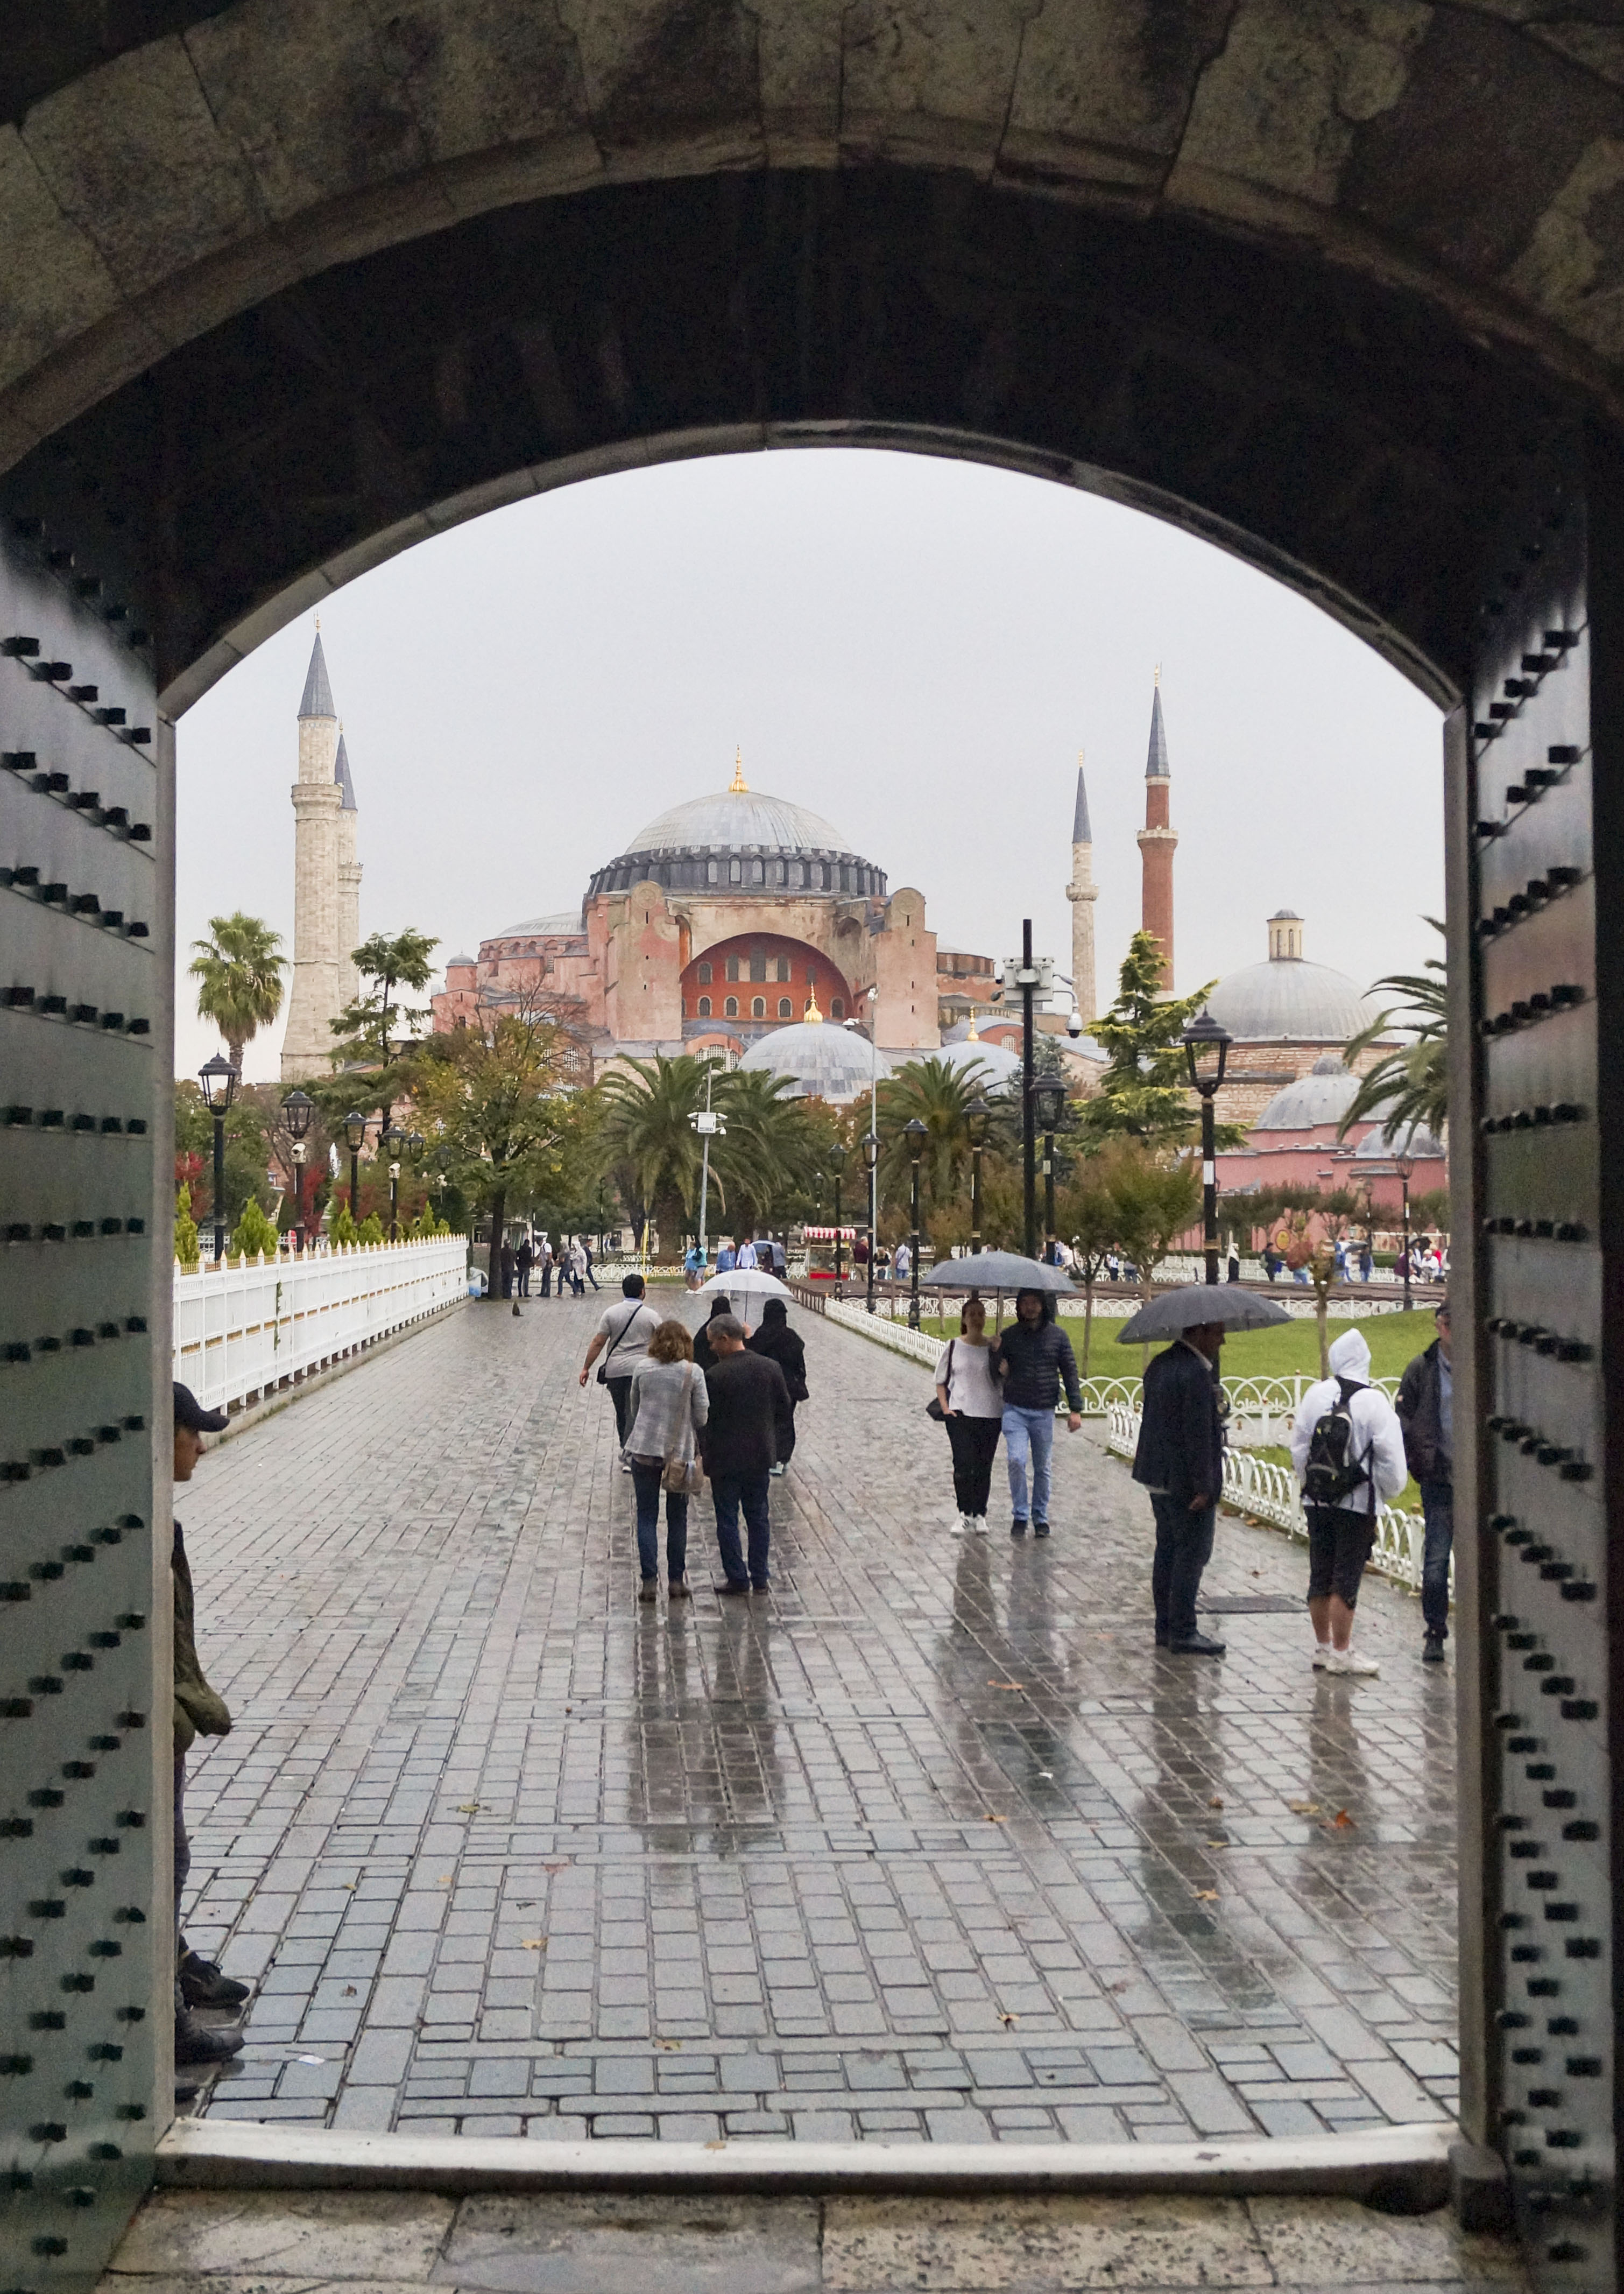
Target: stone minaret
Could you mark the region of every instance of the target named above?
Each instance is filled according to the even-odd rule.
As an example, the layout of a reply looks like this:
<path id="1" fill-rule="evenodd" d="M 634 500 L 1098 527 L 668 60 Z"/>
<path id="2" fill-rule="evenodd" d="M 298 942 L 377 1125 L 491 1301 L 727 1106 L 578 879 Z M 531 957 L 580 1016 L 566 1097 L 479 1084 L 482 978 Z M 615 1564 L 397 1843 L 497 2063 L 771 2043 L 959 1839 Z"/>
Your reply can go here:
<path id="1" fill-rule="evenodd" d="M 360 996 L 360 979 L 351 956 L 360 943 L 359 896 L 362 871 L 356 854 L 357 810 L 345 742 L 341 725 L 334 773 L 341 793 L 337 849 L 339 931 L 337 951 L 341 1005 L 355 1001 Z"/>
<path id="2" fill-rule="evenodd" d="M 345 1003 L 341 960 L 340 838 L 345 798 L 337 776 L 338 729 L 318 625 L 298 718 L 298 777 L 291 792 L 296 818 L 296 870 L 293 973 L 281 1063 L 282 1079 L 287 1083 L 329 1071 L 333 1037 L 329 1023 Z"/>
<path id="3" fill-rule="evenodd" d="M 1146 822 L 1137 839 L 1142 858 L 1141 929 L 1157 940 L 1164 954 L 1160 986 L 1165 995 L 1173 989 L 1173 855 L 1179 837 L 1170 824 L 1170 774 L 1160 699 L 1158 666 L 1157 670 L 1146 774 Z"/>
<path id="4" fill-rule="evenodd" d="M 1092 867 L 1092 835 L 1081 752 L 1079 757 L 1072 844 L 1072 878 L 1067 888 L 1067 898 L 1073 905 L 1072 952 L 1074 992 L 1078 1011 L 1085 1027 L 1098 1016 L 1095 974 L 1094 904 L 1098 895 Z"/>

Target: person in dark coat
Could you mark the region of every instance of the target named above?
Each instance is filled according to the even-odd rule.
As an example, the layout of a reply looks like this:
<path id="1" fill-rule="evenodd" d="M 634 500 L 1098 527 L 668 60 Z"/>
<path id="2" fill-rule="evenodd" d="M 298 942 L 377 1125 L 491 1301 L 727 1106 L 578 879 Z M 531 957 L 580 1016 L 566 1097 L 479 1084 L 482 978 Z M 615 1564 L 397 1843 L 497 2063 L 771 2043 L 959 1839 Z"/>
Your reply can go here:
<path id="1" fill-rule="evenodd" d="M 528 1235 L 522 1240 L 516 1254 L 516 1267 L 518 1279 L 518 1296 L 524 1297 L 530 1297 L 530 1281 L 535 1257 L 533 1247 Z"/>
<path id="2" fill-rule="evenodd" d="M 516 1265 L 516 1257 L 512 1246 L 504 1241 L 499 1247 L 499 1261 L 501 1297 L 505 1299 L 512 1298 Z"/>
<path id="3" fill-rule="evenodd" d="M 1425 1526 L 1421 1598 L 1424 1621 L 1424 1662 L 1442 1662 L 1449 1620 L 1449 1583 L 1453 1530 L 1452 1446 L 1453 1411 L 1449 1309 L 1447 1297 L 1435 1308 L 1436 1338 L 1408 1364 L 1401 1380 L 1395 1405 L 1402 1433 L 1407 1463 L 1419 1487 Z"/>
<path id="4" fill-rule="evenodd" d="M 786 1301 L 770 1297 L 764 1306 L 762 1324 L 748 1340 L 749 1350 L 778 1363 L 784 1373 L 792 1404 L 791 1420 L 787 1438 L 780 1444 L 777 1460 L 771 1470 L 775 1476 L 782 1476 L 795 1446 L 794 1411 L 809 1395 L 806 1376 L 804 1339 L 788 1325 Z"/>
<path id="5" fill-rule="evenodd" d="M 700 1439 L 705 1468 L 711 1484 L 724 1581 L 713 1588 L 718 1593 L 736 1595 L 766 1590 L 769 1580 L 770 1537 L 768 1499 L 770 1472 L 792 1428 L 792 1410 L 784 1373 L 777 1363 L 747 1351 L 745 1326 L 731 1314 L 713 1317 L 706 1328 L 715 1359 L 706 1376 L 710 1409 Z M 748 1534 L 748 1558 L 741 1550 L 737 1517 L 742 1508 Z"/>
<path id="6" fill-rule="evenodd" d="M 1196 1606 L 1201 1578 L 1213 1550 L 1217 1501 L 1222 1489 L 1224 1439 L 1217 1364 L 1224 1333 L 1222 1323 L 1196 1325 L 1150 1362 L 1144 1375 L 1141 1428 L 1132 1476 L 1149 1492 L 1156 1524 L 1156 1545 L 1152 1580 L 1157 1646 L 1178 1654 L 1222 1656 L 1226 1645 L 1198 1631 Z"/>
<path id="7" fill-rule="evenodd" d="M 694 1359 L 706 1372 L 714 1366 L 718 1357 L 712 1347 L 710 1326 L 719 1320 L 732 1316 L 732 1303 L 725 1292 L 714 1296 L 707 1321 L 694 1335 Z"/>

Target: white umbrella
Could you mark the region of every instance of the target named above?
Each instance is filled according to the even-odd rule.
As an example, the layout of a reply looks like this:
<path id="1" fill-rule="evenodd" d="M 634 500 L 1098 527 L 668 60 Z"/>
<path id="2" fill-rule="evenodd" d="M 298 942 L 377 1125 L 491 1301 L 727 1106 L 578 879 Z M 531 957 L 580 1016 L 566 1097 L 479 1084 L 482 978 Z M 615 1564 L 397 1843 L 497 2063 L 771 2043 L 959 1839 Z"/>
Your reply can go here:
<path id="1" fill-rule="evenodd" d="M 715 1274 L 698 1287 L 698 1296 L 709 1292 L 724 1292 L 733 1297 L 794 1297 L 787 1286 L 771 1273 L 758 1269 L 735 1270 Z"/>

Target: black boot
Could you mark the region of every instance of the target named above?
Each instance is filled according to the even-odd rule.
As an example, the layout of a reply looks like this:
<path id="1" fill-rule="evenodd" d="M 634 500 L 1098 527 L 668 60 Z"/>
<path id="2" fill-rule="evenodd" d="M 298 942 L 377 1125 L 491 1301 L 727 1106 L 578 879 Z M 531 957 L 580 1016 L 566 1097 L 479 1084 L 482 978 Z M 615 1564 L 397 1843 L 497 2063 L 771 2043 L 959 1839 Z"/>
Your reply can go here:
<path id="1" fill-rule="evenodd" d="M 216 1964 L 201 1958 L 192 1950 L 183 1950 L 177 1971 L 183 1999 L 188 2007 L 216 2007 L 238 2005 L 250 1997 L 250 1987 L 225 1975 Z"/>
<path id="2" fill-rule="evenodd" d="M 240 2022 L 212 2024 L 204 2022 L 189 2007 L 176 2015 L 175 2056 L 177 2067 L 222 2062 L 242 2050 L 245 2037 Z"/>

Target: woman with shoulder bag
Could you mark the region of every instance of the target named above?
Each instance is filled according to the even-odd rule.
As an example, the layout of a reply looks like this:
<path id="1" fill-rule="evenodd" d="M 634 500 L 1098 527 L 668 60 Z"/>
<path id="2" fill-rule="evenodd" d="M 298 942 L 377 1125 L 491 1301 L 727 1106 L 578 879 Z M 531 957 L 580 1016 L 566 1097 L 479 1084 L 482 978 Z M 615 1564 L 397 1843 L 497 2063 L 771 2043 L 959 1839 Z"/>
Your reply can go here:
<path id="1" fill-rule="evenodd" d="M 992 1468 L 1002 1428 L 1003 1401 L 991 1365 L 992 1350 L 986 1334 L 984 1301 L 972 1295 L 962 1309 L 960 1335 L 944 1346 L 936 1368 L 936 1403 L 930 1412 L 945 1421 L 952 1450 L 955 1493 L 960 1513 L 951 1533 L 974 1533 L 986 1535 Z"/>
<path id="2" fill-rule="evenodd" d="M 633 1370 L 626 1447 L 634 1485 L 642 1601 L 654 1602 L 658 1590 L 658 1534 L 661 1493 L 665 1493 L 668 1593 L 672 1599 L 689 1598 L 686 1574 L 688 1501 L 702 1481 L 695 1438 L 707 1421 L 710 1400 L 704 1375 L 694 1364 L 691 1335 L 680 1321 L 664 1320 L 650 1338 L 646 1353 Z"/>

